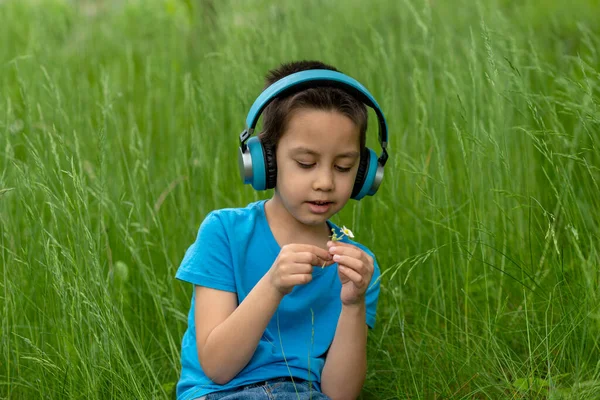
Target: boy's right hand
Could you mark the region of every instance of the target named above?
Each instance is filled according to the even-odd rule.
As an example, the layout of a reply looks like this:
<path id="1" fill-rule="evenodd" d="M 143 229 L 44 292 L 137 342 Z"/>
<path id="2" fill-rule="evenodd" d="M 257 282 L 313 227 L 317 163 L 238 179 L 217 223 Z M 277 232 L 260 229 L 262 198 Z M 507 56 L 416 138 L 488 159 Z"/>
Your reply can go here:
<path id="1" fill-rule="evenodd" d="M 325 266 L 333 264 L 332 255 L 326 250 L 313 245 L 303 244 L 290 244 L 283 246 L 277 258 L 268 272 L 269 281 L 282 295 L 286 295 L 291 292 L 296 285 L 305 284 L 312 280 L 312 276 L 313 266 L 321 267 L 325 262 Z"/>

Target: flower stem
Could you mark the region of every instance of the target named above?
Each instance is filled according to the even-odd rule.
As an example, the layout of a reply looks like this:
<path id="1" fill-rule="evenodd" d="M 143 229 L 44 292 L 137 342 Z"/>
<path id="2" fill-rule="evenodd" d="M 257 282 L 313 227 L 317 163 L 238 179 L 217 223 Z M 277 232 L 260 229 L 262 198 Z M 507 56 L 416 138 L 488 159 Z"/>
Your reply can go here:
<path id="1" fill-rule="evenodd" d="M 345 235 L 344 233 L 340 234 L 342 235 L 338 237 L 333 229 L 332 230 L 332 236 L 330 236 L 331 240 L 333 241 L 337 241 L 342 239 Z M 321 267 L 323 269 L 327 261 L 325 261 Z"/>

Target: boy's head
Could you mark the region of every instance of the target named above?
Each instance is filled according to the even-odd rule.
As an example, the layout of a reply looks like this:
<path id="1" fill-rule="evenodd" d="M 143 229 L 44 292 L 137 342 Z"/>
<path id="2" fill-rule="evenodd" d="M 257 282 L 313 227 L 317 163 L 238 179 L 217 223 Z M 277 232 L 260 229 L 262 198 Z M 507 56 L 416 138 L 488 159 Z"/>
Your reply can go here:
<path id="1" fill-rule="evenodd" d="M 289 122 L 295 111 L 303 109 L 312 109 L 338 112 L 350 118 L 359 129 L 359 147 L 362 152 L 366 144 L 366 133 L 368 121 L 367 107 L 360 101 L 346 92 L 338 88 L 328 87 L 306 89 L 283 98 L 276 98 L 266 107 L 262 114 L 263 127 L 259 137 L 263 145 L 276 149 L 280 138 L 286 130 Z M 333 66 L 317 61 L 298 61 L 282 64 L 277 68 L 269 71 L 265 79 L 265 89 L 280 79 L 297 72 L 314 69 L 325 69 L 340 72 Z"/>
<path id="2" fill-rule="evenodd" d="M 321 86 L 317 88 L 308 88 L 274 100 L 263 111 L 263 130 L 258 136 L 266 150 L 275 158 L 277 168 L 276 173 L 275 196 L 286 211 L 298 221 L 305 225 L 319 225 L 342 209 L 351 196 L 359 165 L 361 154 L 365 147 L 367 123 L 367 110 L 365 105 L 347 92 L 338 88 Z M 302 61 L 284 64 L 268 73 L 266 87 L 287 76 L 297 72 L 313 69 L 326 69 L 339 72 L 334 67 L 315 61 Z"/>

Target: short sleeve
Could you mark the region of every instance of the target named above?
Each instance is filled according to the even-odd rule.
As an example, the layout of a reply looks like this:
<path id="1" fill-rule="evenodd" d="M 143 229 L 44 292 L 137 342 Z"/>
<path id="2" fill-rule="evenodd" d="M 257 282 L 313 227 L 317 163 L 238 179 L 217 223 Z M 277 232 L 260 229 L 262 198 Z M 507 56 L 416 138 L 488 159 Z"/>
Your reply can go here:
<path id="1" fill-rule="evenodd" d="M 176 273 L 176 278 L 197 285 L 232 292 L 236 292 L 230 245 L 223 222 L 217 213 L 213 211 L 206 216 L 199 229 L 195 242 L 188 248 L 180 265 Z"/>
<path id="2" fill-rule="evenodd" d="M 367 290 L 365 298 L 366 304 L 366 322 L 370 329 L 374 329 L 376 320 L 376 314 L 378 302 L 380 291 L 380 286 L 381 276 L 379 267 L 377 262 L 373 254 L 370 255 L 373 257 L 374 263 L 374 271 L 372 276 L 371 281 Z"/>

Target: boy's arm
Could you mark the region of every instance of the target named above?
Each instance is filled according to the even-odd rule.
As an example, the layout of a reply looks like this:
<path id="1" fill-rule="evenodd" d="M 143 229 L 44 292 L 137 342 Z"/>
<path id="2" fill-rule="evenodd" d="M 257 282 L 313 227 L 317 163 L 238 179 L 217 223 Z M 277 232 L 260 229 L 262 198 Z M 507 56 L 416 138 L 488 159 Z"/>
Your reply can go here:
<path id="1" fill-rule="evenodd" d="M 321 386 L 322 392 L 333 399 L 356 399 L 360 394 L 366 375 L 367 360 L 366 356 L 367 334 L 368 327 L 366 323 L 366 306 L 364 301 L 356 305 L 348 306 L 344 305 L 339 318 L 334 338 L 327 355 L 321 378 Z"/>
<path id="2" fill-rule="evenodd" d="M 307 284 L 312 280 L 313 265 L 332 265 L 331 256 L 325 249 L 305 244 L 289 244 L 284 246 L 270 269 L 253 288 L 238 307 L 236 294 L 197 286 L 195 303 L 196 338 L 198 353 L 198 358 L 205 374 L 217 384 L 225 384 L 237 375 L 250 361 L 267 326 L 285 295 L 291 292 L 296 285 Z"/>
<path id="3" fill-rule="evenodd" d="M 269 284 L 265 275 L 250 292 L 241 304 L 237 307 L 237 297 L 235 293 L 221 291 L 198 286 L 195 287 L 195 320 L 203 323 L 196 325 L 198 357 L 204 373 L 214 382 L 218 384 L 225 384 L 238 374 L 248 363 L 256 350 L 260 339 L 283 297 L 279 291 Z"/>

